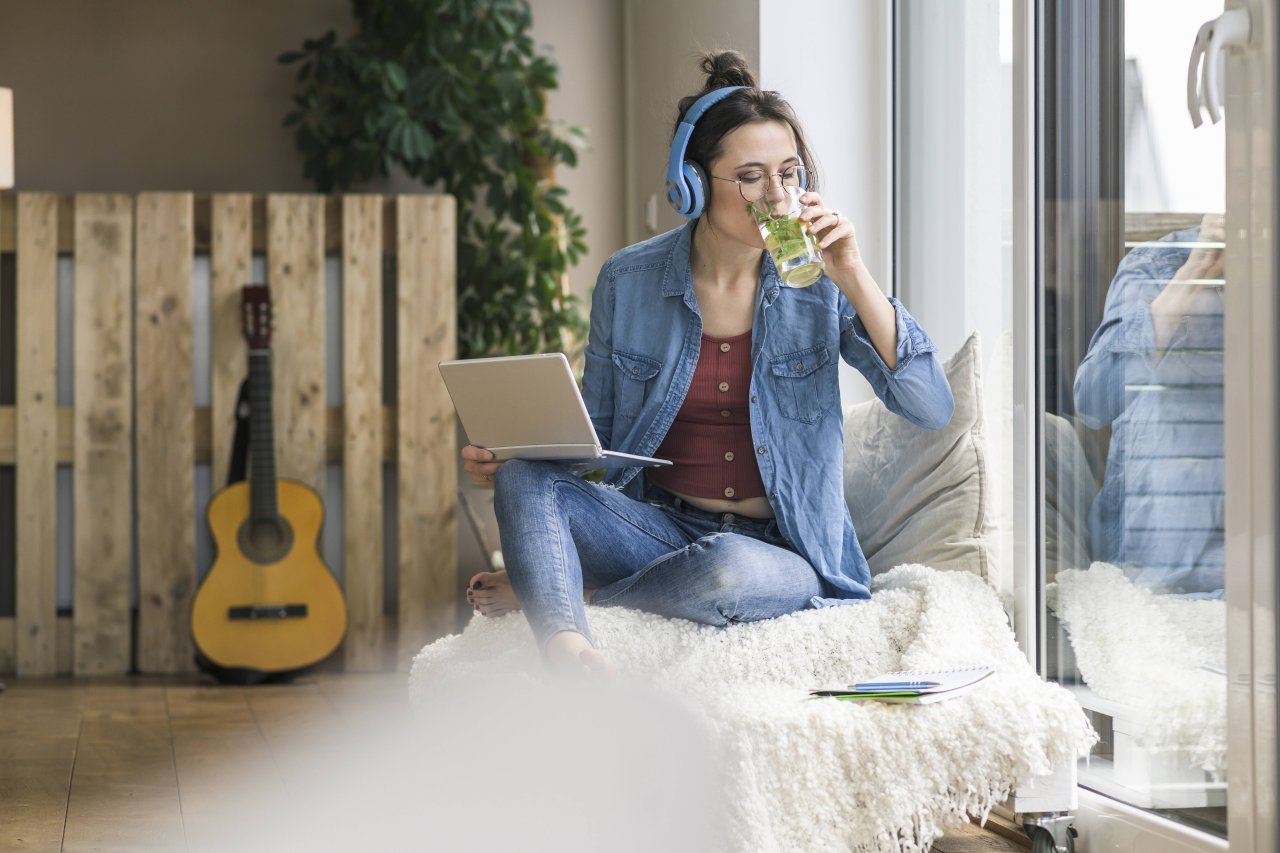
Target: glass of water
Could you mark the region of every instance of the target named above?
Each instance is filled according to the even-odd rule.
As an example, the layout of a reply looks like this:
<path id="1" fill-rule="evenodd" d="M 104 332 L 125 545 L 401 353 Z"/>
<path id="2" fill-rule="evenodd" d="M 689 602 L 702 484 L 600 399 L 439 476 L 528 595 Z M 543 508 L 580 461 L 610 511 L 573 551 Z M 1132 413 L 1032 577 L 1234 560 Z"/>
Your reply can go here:
<path id="1" fill-rule="evenodd" d="M 799 215 L 804 207 L 799 200 L 805 190 L 797 186 L 777 186 L 770 188 L 758 199 L 750 204 L 750 210 L 756 221 L 767 249 L 770 253 L 783 284 L 795 288 L 806 287 L 818 280 L 825 270 L 817 238 L 807 230 Z"/>

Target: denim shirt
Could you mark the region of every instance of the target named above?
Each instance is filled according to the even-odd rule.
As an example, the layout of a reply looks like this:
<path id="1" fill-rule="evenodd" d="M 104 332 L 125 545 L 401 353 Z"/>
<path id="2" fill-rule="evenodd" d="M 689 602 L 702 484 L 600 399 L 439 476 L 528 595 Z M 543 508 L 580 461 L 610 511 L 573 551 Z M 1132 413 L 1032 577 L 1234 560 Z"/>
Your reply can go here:
<path id="1" fill-rule="evenodd" d="M 1119 564 L 1137 584 L 1165 593 L 1200 596 L 1224 589 L 1223 293 L 1221 287 L 1202 286 L 1200 295 L 1176 327 L 1164 353 L 1157 353 L 1150 305 L 1190 256 L 1190 249 L 1176 244 L 1198 241 L 1198 227 L 1169 234 L 1158 242 L 1175 244 L 1137 247 L 1122 260 L 1107 293 L 1103 318 L 1078 369 L 1074 385 L 1075 406 L 1082 421 L 1093 429 L 1112 428 L 1103 484 L 1089 511 L 1091 558 Z"/>
<path id="2" fill-rule="evenodd" d="M 783 536 L 821 575 L 824 594 L 810 599 L 811 608 L 870 599 L 870 571 L 850 519 L 843 488 L 843 415 L 839 398 L 837 355 L 860 370 L 889 409 L 926 429 L 947 425 L 953 409 L 951 390 L 935 357 L 936 346 L 896 299 L 897 361 L 892 371 L 877 353 L 859 316 L 827 276 L 806 289 L 783 288 L 769 254 L 764 254 L 752 324 L 752 375 L 749 393 L 750 427 L 761 478 Z M 694 223 L 618 251 L 603 266 L 594 291 L 584 376 L 584 399 L 602 445 L 614 451 L 653 456 L 685 401 L 699 357 L 703 324 L 692 281 L 689 255 Z M 643 468 L 610 469 L 603 481 L 638 500 L 643 492 Z"/>

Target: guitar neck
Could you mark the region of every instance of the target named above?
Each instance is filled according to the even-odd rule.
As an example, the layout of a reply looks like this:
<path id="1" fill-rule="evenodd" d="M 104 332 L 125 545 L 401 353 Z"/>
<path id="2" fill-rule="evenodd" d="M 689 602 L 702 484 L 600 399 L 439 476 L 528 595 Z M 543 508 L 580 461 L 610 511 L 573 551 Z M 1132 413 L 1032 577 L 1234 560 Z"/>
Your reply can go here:
<path id="1" fill-rule="evenodd" d="M 272 411 L 272 362 L 270 349 L 250 350 L 249 357 L 250 440 L 250 476 L 251 516 L 254 522 L 275 521 L 279 518 Z"/>

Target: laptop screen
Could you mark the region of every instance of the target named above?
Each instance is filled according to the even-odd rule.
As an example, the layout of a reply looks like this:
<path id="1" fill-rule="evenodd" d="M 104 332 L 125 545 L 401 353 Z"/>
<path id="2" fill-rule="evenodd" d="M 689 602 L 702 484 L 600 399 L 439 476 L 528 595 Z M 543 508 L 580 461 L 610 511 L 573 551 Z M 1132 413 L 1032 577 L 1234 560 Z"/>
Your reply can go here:
<path id="1" fill-rule="evenodd" d="M 597 437 L 567 359 L 561 352 L 535 355 L 462 360 L 441 362 L 439 367 L 469 442 L 481 448 L 577 446 L 585 450 L 598 449 Z"/>

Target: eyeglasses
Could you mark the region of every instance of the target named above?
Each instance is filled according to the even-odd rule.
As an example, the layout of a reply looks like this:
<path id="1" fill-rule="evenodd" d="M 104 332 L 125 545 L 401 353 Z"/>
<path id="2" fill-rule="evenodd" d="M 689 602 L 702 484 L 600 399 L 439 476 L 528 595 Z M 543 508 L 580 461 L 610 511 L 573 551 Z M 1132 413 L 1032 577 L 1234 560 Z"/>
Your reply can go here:
<path id="1" fill-rule="evenodd" d="M 778 173 L 767 173 L 761 170 L 752 170 L 736 180 L 712 175 L 713 179 L 736 183 L 741 197 L 749 204 L 758 201 L 773 184 L 772 178 L 776 177 L 780 179 L 779 186 L 790 187 L 808 187 L 812 182 L 813 174 L 803 166 L 795 164 Z"/>

